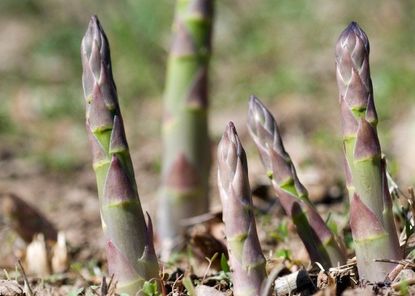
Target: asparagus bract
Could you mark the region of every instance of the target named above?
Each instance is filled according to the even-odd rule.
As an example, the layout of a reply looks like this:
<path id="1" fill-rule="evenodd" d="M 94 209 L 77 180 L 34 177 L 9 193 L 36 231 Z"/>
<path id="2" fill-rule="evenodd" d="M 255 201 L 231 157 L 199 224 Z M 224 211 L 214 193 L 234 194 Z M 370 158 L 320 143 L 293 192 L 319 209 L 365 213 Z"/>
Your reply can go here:
<path id="1" fill-rule="evenodd" d="M 86 125 L 92 149 L 93 159 L 93 166 L 96 176 L 100 205 L 102 225 L 107 243 L 106 244 L 109 272 L 114 275 L 118 282 L 117 287 L 118 291 L 130 295 L 136 295 L 141 289 L 145 281 L 154 280 L 158 281 L 158 274 L 159 268 L 153 245 L 151 220 L 145 221 L 139 198 L 132 164 L 125 135 L 116 89 L 112 74 L 109 45 L 105 34 L 96 16 L 93 16 L 82 41 L 81 50 L 83 73 L 82 79 L 86 106 Z"/>
<path id="2" fill-rule="evenodd" d="M 258 149 L 262 161 L 267 171 L 267 175 L 271 178 L 274 189 L 286 213 L 292 218 L 298 233 L 304 244 L 312 260 L 320 263 L 326 268 L 345 263 L 345 253 L 341 245 L 335 236 L 329 229 L 308 198 L 308 193 L 306 189 L 299 180 L 294 166 L 289 155 L 286 151 L 283 144 L 277 124 L 273 116 L 257 97 L 251 96 L 249 103 L 248 126 L 251 135 Z"/>
<path id="3" fill-rule="evenodd" d="M 230 264 L 232 269 L 232 276 L 234 288 L 234 295 L 238 296 L 243 295 L 249 296 L 260 295 L 261 284 L 266 277 L 265 264 L 265 259 L 262 253 L 256 230 L 256 225 L 253 213 L 251 193 L 248 177 L 248 171 L 246 155 L 238 137 L 236 130 L 232 122 L 230 122 L 227 127 L 218 147 L 218 183 L 223 209 L 223 218 L 227 240 Z"/>
<path id="4" fill-rule="evenodd" d="M 173 28 L 173 39 L 167 64 L 166 85 L 164 97 L 164 115 L 162 127 L 163 150 L 162 169 L 162 183 L 160 193 L 160 207 L 158 213 L 158 221 L 159 233 L 162 244 L 162 257 L 165 257 L 183 232 L 182 220 L 194 216 L 208 212 L 209 208 L 208 194 L 210 162 L 210 142 L 208 132 L 207 114 L 208 100 L 208 66 L 210 58 L 214 0 L 177 0 L 175 18 Z"/>
<path id="5" fill-rule="evenodd" d="M 388 274 L 393 269 L 394 264 L 374 262 L 375 259 L 393 259 L 398 260 L 402 257 L 399 247 L 398 238 L 392 213 L 392 206 L 386 183 L 385 167 L 381 159 L 381 149 L 377 133 L 377 115 L 375 107 L 369 65 L 369 41 L 365 32 L 353 21 L 341 34 L 336 45 L 336 72 L 342 120 L 345 161 L 345 168 L 348 179 L 347 185 L 350 199 L 351 227 L 355 244 L 358 268 L 361 279 L 373 281 L 383 281 Z"/>

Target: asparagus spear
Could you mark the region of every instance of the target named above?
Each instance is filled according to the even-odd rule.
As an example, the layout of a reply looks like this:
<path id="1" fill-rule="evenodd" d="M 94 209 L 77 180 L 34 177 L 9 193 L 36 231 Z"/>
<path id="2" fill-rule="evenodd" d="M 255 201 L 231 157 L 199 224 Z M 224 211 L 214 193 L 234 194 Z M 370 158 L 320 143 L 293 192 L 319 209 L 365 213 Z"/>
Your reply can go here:
<path id="1" fill-rule="evenodd" d="M 208 67 L 210 58 L 214 0 L 178 0 L 173 28 L 174 35 L 167 66 L 166 87 L 164 97 L 164 116 L 162 128 L 163 148 L 162 171 L 162 183 L 160 193 L 160 206 L 158 214 L 158 224 L 161 241 L 162 257 L 166 256 L 183 232 L 182 219 L 208 212 L 209 208 L 208 194 L 210 162 L 210 142 L 208 132 L 207 112 L 208 102 Z"/>
<path id="2" fill-rule="evenodd" d="M 345 252 L 340 243 L 329 229 L 308 198 L 308 193 L 306 189 L 299 180 L 294 166 L 289 155 L 285 149 L 275 119 L 266 107 L 255 96 L 251 96 L 249 103 L 248 126 L 251 135 L 258 149 L 262 161 L 272 182 L 275 191 L 286 213 L 292 218 L 298 233 L 304 244 L 312 260 L 320 263 L 326 268 L 345 263 Z"/>
<path id="3" fill-rule="evenodd" d="M 109 45 L 105 34 L 96 16 L 92 16 L 87 31 L 82 41 L 81 50 L 83 69 L 82 81 L 86 103 L 86 125 L 92 149 L 93 159 L 93 166 L 96 176 L 100 205 L 102 226 L 105 234 L 109 272 L 114 275 L 118 282 L 118 292 L 133 295 L 140 294 L 144 281 L 157 280 L 159 268 L 153 245 L 151 220 L 145 221 L 139 198 L 132 164 L 125 135 L 116 89 L 112 74 Z"/>
<path id="4" fill-rule="evenodd" d="M 366 33 L 353 21 L 341 34 L 336 45 L 336 72 L 342 120 L 346 175 L 348 175 L 348 186 L 351 208 L 351 228 L 355 244 L 358 269 L 361 279 L 372 281 L 383 281 L 388 274 L 393 269 L 394 264 L 374 262 L 375 259 L 401 259 L 402 255 L 399 248 L 398 238 L 393 218 L 391 204 L 384 171 L 385 167 L 381 159 L 381 149 L 377 133 L 377 115 L 375 107 L 369 65 L 369 42 Z"/>
<path id="5" fill-rule="evenodd" d="M 266 277 L 265 264 L 265 259 L 262 253 L 257 234 L 255 221 L 252 208 L 251 192 L 248 177 L 248 169 L 246 156 L 237 134 L 236 130 L 232 122 L 229 122 L 218 147 L 218 183 L 223 209 L 223 220 L 225 224 L 230 263 L 232 270 L 232 276 L 234 288 L 234 295 L 238 296 L 245 295 L 249 296 L 260 295 L 261 284 Z"/>

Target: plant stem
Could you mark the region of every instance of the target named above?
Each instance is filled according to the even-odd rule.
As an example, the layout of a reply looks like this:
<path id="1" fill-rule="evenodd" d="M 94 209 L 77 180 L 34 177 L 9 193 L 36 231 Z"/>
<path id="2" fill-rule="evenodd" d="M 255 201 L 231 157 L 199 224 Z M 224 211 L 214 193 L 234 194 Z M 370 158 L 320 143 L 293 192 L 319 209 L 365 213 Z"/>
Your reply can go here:
<path id="1" fill-rule="evenodd" d="M 158 284 L 159 278 L 158 274 L 159 270 L 157 258 L 154 250 L 151 220 L 145 221 L 138 194 L 133 167 L 128 148 L 115 85 L 112 74 L 109 44 L 106 36 L 96 16 L 93 16 L 82 41 L 81 52 L 83 71 L 82 81 L 86 103 L 86 125 L 92 149 L 93 159 L 93 166 L 96 176 L 100 205 L 102 226 L 105 234 L 109 272 L 114 275 L 118 283 L 116 291 L 130 295 L 142 295 L 140 291 L 145 281 L 155 280 Z"/>
<path id="2" fill-rule="evenodd" d="M 399 247 L 398 238 L 392 213 L 392 205 L 387 186 L 385 167 L 381 159 L 381 150 L 376 128 L 378 120 L 374 102 L 372 83 L 370 75 L 369 58 L 369 42 L 366 33 L 353 21 L 341 34 L 336 45 L 336 72 L 342 118 L 345 165 L 350 202 L 351 221 L 350 222 L 355 245 L 358 269 L 360 278 L 371 281 L 383 281 L 396 264 L 375 262 L 376 259 L 399 259 L 403 257 Z"/>
<path id="3" fill-rule="evenodd" d="M 210 142 L 208 132 L 208 67 L 210 59 L 213 17 L 213 0 L 177 0 L 173 31 L 174 35 L 167 66 L 166 85 L 164 97 L 164 114 L 162 128 L 163 149 L 162 170 L 162 183 L 160 191 L 160 205 L 158 215 L 158 224 L 163 258 L 166 258 L 183 233 L 182 220 L 194 216 L 208 212 L 209 208 L 208 191 L 209 185 L 210 155 Z"/>
<path id="4" fill-rule="evenodd" d="M 245 295 L 248 296 L 260 295 L 261 285 L 266 277 L 265 264 L 265 259 L 263 255 L 257 234 L 252 202 L 251 193 L 248 177 L 248 169 L 246 155 L 238 137 L 236 130 L 232 122 L 230 122 L 227 127 L 223 136 L 218 146 L 218 186 L 220 193 L 223 209 L 223 218 L 229 253 L 229 258 L 232 271 L 232 276 L 234 288 L 234 295 L 239 296 Z"/>
<path id="5" fill-rule="evenodd" d="M 308 193 L 306 189 L 299 180 L 294 166 L 289 155 L 285 150 L 276 121 L 271 113 L 262 103 L 258 98 L 252 96 L 249 103 L 248 126 L 251 135 L 258 149 L 262 161 L 272 182 L 275 191 L 285 211 L 292 219 L 312 261 L 321 263 L 326 268 L 345 263 L 345 252 L 343 246 L 336 236 L 332 233 L 308 198 Z"/>

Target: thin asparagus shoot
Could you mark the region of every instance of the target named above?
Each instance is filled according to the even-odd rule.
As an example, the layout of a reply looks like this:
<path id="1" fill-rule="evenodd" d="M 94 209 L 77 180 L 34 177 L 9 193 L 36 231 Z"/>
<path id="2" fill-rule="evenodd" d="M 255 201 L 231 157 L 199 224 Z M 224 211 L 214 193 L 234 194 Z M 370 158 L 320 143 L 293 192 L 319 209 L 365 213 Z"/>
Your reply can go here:
<path id="1" fill-rule="evenodd" d="M 260 157 L 272 182 L 275 191 L 285 211 L 292 219 L 312 261 L 320 263 L 326 268 L 345 263 L 345 252 L 342 245 L 336 236 L 332 233 L 308 198 L 308 193 L 306 189 L 299 180 L 294 165 L 284 147 L 276 121 L 271 113 L 257 97 L 251 96 L 249 102 L 248 125 L 249 132 L 255 143 L 259 152 Z"/>
<path id="2" fill-rule="evenodd" d="M 263 255 L 257 234 L 255 219 L 253 213 L 253 208 L 250 187 L 248 177 L 248 169 L 246 155 L 238 137 L 236 130 L 232 122 L 229 122 L 218 146 L 218 186 L 223 208 L 223 220 L 225 224 L 225 230 L 229 252 L 229 258 L 232 271 L 232 276 L 234 288 L 234 295 L 239 296 L 246 296 L 260 295 L 261 285 L 266 277 L 265 264 L 265 259 Z"/>
<path id="3" fill-rule="evenodd" d="M 170 252 L 180 241 L 184 231 L 183 220 L 190 217 L 206 213 L 209 209 L 209 200 L 210 142 L 208 131 L 207 113 L 208 109 L 208 68 L 210 58 L 214 0 L 177 0 L 175 18 L 173 26 L 173 39 L 168 60 L 166 78 L 166 86 L 164 96 L 164 114 L 162 126 L 163 153 L 162 158 L 162 176 L 160 192 L 160 205 L 158 213 L 158 229 L 162 252 L 162 259 L 167 259 Z"/>

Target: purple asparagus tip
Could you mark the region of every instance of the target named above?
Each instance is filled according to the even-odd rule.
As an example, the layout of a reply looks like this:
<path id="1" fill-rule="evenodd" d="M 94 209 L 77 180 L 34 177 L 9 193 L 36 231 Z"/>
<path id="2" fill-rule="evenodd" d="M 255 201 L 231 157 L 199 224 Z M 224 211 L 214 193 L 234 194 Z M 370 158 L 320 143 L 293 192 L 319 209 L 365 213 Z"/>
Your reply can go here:
<path id="1" fill-rule="evenodd" d="M 253 139 L 258 149 L 262 161 L 267 170 L 270 172 L 272 171 L 272 162 L 269 150 L 275 150 L 276 153 L 288 163 L 290 162 L 290 158 L 285 150 L 275 118 L 257 97 L 252 95 L 249 100 L 248 123 L 248 128 Z"/>
<path id="2" fill-rule="evenodd" d="M 368 39 L 368 38 L 366 34 L 355 21 L 352 21 L 348 26 L 341 34 L 338 40 L 340 46 L 347 46 L 350 51 L 354 50 L 356 45 L 361 44 L 367 52 L 369 55 L 370 47 Z"/>

